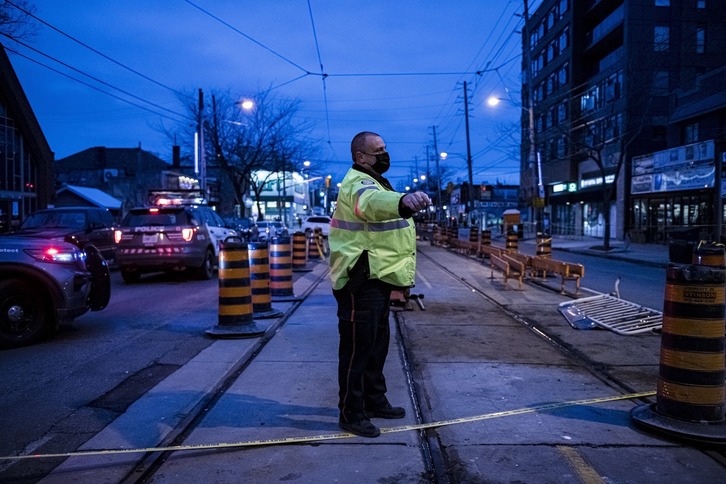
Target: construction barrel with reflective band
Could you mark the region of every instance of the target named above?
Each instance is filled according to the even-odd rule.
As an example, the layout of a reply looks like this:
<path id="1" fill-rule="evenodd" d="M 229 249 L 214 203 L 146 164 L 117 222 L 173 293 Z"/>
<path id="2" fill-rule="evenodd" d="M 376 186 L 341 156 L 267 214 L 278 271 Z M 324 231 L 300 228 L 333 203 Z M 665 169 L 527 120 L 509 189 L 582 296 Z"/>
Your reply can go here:
<path id="1" fill-rule="evenodd" d="M 551 253 L 552 237 L 548 234 L 538 232 L 536 238 L 536 256 L 544 258 L 551 258 Z"/>
<path id="2" fill-rule="evenodd" d="M 320 251 L 318 249 L 318 245 L 316 236 L 313 231 L 307 231 L 307 242 L 308 246 L 307 256 L 308 260 L 320 260 L 323 258 Z"/>
<path id="3" fill-rule="evenodd" d="M 477 226 L 471 226 L 470 228 L 469 239 L 470 245 L 475 248 L 478 248 L 479 240 L 479 230 Z"/>
<path id="4" fill-rule="evenodd" d="M 724 269 L 697 265 L 681 266 L 671 265 L 667 270 L 660 363 L 660 373 L 657 388 L 657 411 L 670 417 L 695 422 L 719 422 L 724 420 L 725 388 L 724 379 L 726 375 L 724 356 L 725 349 L 724 322 L 726 299 Z"/>
<path id="5" fill-rule="evenodd" d="M 253 317 L 248 249 L 248 245 L 240 241 L 222 241 L 220 245 L 218 271 L 219 287 L 218 304 L 219 302 L 218 324 L 205 332 L 210 336 L 220 338 L 252 337 L 263 334 L 264 330 L 257 327 Z"/>
<path id="6" fill-rule="evenodd" d="M 273 298 L 277 296 L 288 296 L 293 295 L 293 283 L 291 250 L 290 237 L 277 237 L 272 239 L 269 252 L 270 266 L 270 293 Z"/>
<path id="7" fill-rule="evenodd" d="M 258 318 L 267 318 L 276 317 L 282 314 L 281 312 L 272 308 L 272 304 L 270 288 L 270 277 L 269 250 L 267 242 L 249 242 L 249 249 L 250 273 L 253 310 L 254 316 Z"/>
<path id="8" fill-rule="evenodd" d="M 518 250 L 518 233 L 513 230 L 508 230 L 506 237 L 505 248 L 512 251 L 517 252 Z"/>
<path id="9" fill-rule="evenodd" d="M 293 234 L 292 257 L 292 266 L 293 272 L 308 272 L 312 269 L 307 269 L 306 238 L 305 234 L 302 232 L 296 232 Z"/>
<path id="10" fill-rule="evenodd" d="M 329 240 L 330 250 L 330 274 L 334 289 L 342 289 L 348 281 L 348 272 L 354 265 L 364 250 L 369 252 L 370 277 L 400 287 L 408 287 L 414 285 L 416 240 L 415 226 L 412 220 L 402 218 L 398 211 L 399 204 L 402 194 L 389 190 L 368 174 L 355 169 L 350 169 L 343 180 L 338 196 L 338 202 L 331 221 Z"/>

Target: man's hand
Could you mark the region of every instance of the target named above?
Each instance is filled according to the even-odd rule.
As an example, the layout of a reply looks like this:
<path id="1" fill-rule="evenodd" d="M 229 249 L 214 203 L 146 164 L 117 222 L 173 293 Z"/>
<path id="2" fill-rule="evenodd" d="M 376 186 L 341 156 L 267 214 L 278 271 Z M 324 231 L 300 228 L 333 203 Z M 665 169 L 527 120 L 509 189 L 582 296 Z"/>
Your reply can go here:
<path id="1" fill-rule="evenodd" d="M 415 212 L 422 210 L 426 208 L 431 205 L 431 201 L 427 194 L 420 191 L 419 191 L 405 195 L 402 199 L 402 203 L 407 207 Z"/>

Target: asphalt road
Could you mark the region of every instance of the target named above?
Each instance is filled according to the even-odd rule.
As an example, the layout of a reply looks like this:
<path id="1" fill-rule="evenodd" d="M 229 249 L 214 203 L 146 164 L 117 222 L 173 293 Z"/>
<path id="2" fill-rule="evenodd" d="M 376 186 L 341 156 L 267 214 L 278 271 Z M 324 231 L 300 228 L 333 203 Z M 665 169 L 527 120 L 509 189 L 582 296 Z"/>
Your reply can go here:
<path id="1" fill-rule="evenodd" d="M 54 452 L 78 446 L 112 421 L 138 398 L 213 342 L 203 335 L 204 330 L 217 323 L 218 285 L 216 277 L 208 281 L 199 281 L 164 275 L 146 276 L 140 284 L 128 285 L 123 283 L 118 272 L 114 272 L 112 278 L 112 300 L 104 311 L 87 313 L 70 324 L 62 326 L 57 337 L 37 345 L 0 352 L 0 426 L 3 430 L 0 440 L 0 455 L 12 455 L 19 452 Z M 32 462 L 40 476 L 58 464 L 52 460 Z M 0 461 L 0 481 L 7 478 L 3 471 L 8 464 Z M 207 320 L 208 324 L 191 323 L 188 316 L 195 313 L 194 321 Z"/>

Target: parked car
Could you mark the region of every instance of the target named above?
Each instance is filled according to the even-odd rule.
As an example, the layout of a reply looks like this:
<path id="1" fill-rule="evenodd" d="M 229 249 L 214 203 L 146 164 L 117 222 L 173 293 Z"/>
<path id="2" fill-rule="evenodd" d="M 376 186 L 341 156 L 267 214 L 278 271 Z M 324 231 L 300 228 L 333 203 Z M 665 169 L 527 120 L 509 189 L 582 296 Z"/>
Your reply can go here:
<path id="1" fill-rule="evenodd" d="M 110 274 L 107 262 L 92 244 L 81 250 L 75 245 L 61 241 L 25 236 L 3 235 L 0 239 L 0 348 L 10 348 L 32 344 L 52 335 L 61 323 L 69 321 L 90 311 L 99 311 L 106 307 L 111 296 Z"/>
<path id="2" fill-rule="evenodd" d="M 314 216 L 309 216 L 304 219 L 301 228 L 302 231 L 306 232 L 314 231 L 315 228 L 320 228 L 324 237 L 328 237 L 330 229 L 331 217 L 323 215 L 312 215 Z"/>
<path id="3" fill-rule="evenodd" d="M 279 236 L 288 236 L 289 234 L 287 227 L 281 221 L 259 221 L 255 223 L 257 234 L 257 240 L 266 241 Z"/>
<path id="4" fill-rule="evenodd" d="M 114 236 L 118 245 L 117 254 L 117 263 L 123 280 L 128 283 L 138 282 L 142 274 L 154 272 L 192 271 L 199 279 L 210 279 L 218 259 L 220 242 L 231 236 L 238 236 L 235 231 L 227 227 L 223 219 L 210 206 L 191 204 L 167 205 L 132 208 L 125 217 Z"/>
<path id="5" fill-rule="evenodd" d="M 238 235 L 242 237 L 245 240 L 251 240 L 257 237 L 257 228 L 252 219 L 248 218 L 244 218 L 229 216 L 231 217 L 223 217 L 228 227 L 236 231 Z"/>
<path id="6" fill-rule="evenodd" d="M 107 209 L 96 207 L 58 207 L 35 211 L 25 219 L 18 230 L 11 232 L 15 235 L 54 240 L 61 240 L 73 244 L 82 249 L 91 244 L 99 250 L 105 259 L 111 263 L 115 261 L 116 246 L 114 239 L 114 232 L 116 225 L 113 217 Z"/>

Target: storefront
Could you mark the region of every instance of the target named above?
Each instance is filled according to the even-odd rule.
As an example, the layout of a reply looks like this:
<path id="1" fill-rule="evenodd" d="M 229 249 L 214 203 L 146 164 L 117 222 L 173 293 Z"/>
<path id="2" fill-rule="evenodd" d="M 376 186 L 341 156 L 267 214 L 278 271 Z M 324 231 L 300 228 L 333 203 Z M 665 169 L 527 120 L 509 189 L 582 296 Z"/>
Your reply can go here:
<path id="1" fill-rule="evenodd" d="M 726 214 L 723 203 L 724 189 L 722 181 L 721 166 L 718 160 L 715 141 L 711 140 L 678 147 L 633 158 L 631 184 L 633 224 L 630 237 L 633 242 L 666 243 L 676 234 L 687 233 L 692 237 L 703 239 L 717 238 L 723 231 Z"/>
<path id="2" fill-rule="evenodd" d="M 610 184 L 614 183 L 614 174 L 607 174 L 604 178 L 597 173 L 584 173 L 579 181 L 570 181 L 553 184 L 548 187 L 548 199 L 552 230 L 552 235 L 577 236 L 585 236 L 603 238 L 605 233 L 605 217 L 603 205 L 603 190 Z M 618 222 L 613 190 L 608 206 L 610 218 L 610 238 L 615 237 Z"/>

